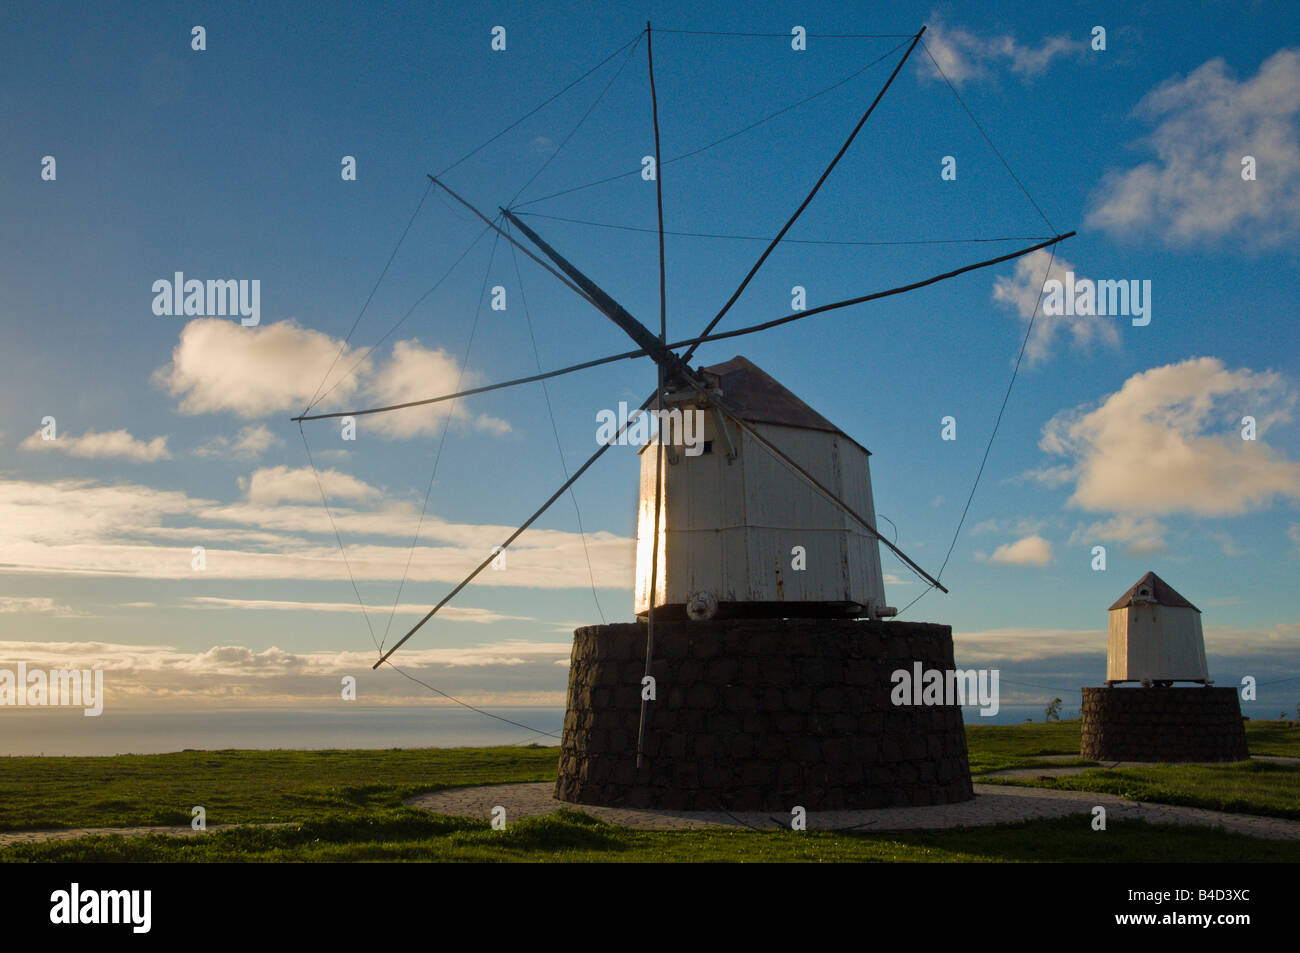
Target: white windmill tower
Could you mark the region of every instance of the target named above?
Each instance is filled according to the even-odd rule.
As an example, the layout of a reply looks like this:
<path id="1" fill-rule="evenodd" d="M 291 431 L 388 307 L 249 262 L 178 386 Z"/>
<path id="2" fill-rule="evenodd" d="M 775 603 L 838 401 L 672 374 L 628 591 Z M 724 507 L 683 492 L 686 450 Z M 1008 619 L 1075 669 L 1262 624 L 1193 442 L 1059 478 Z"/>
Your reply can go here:
<path id="1" fill-rule="evenodd" d="M 1087 760 L 1155 762 L 1228 762 L 1248 759 L 1249 751 L 1236 687 L 1214 687 L 1208 676 L 1200 610 L 1156 574 L 1148 571 L 1110 607 L 1108 617 L 1107 685 L 1082 687 L 1080 754 Z M 1142 687 L 1123 687 L 1124 682 L 1138 682 Z M 1175 682 L 1200 683 L 1174 687 Z"/>
<path id="2" fill-rule="evenodd" d="M 743 428 L 690 388 L 666 396 L 672 416 L 660 422 L 667 466 L 659 466 L 651 441 L 642 447 L 635 608 L 638 617 L 649 613 L 651 588 L 656 591 L 654 610 L 662 617 L 714 618 L 851 616 L 879 618 L 897 614 L 886 604 L 878 538 L 798 474 L 782 465 L 759 440 L 779 446 L 848 507 L 875 522 L 868 450 L 747 359 L 740 356 L 700 371 L 708 393 L 721 398 L 752 430 Z M 692 413 L 699 423 L 693 447 L 674 432 L 679 419 L 689 425 Z M 656 548 L 658 576 L 651 587 L 650 569 Z M 656 498 L 661 502 L 657 521 L 654 512 Z"/>
<path id="3" fill-rule="evenodd" d="M 1209 683 L 1200 611 L 1156 574 L 1148 571 L 1109 608 L 1107 675 L 1108 685 L 1133 681 L 1149 685 L 1167 685 L 1177 681 Z"/>

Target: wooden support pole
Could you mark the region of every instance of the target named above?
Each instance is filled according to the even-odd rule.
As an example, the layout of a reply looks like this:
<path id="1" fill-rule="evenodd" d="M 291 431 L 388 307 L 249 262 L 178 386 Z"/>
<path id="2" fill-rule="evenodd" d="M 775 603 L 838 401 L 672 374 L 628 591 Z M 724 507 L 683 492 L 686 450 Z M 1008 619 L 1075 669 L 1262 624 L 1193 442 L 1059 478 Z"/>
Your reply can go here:
<path id="1" fill-rule="evenodd" d="M 373 665 L 371 669 L 378 669 L 387 659 L 486 568 L 503 551 L 548 510 L 550 506 L 566 492 L 609 448 L 617 443 L 636 416 L 630 414 L 629 419 L 609 441 L 605 443 L 576 471 L 520 526 L 495 550 L 488 555 L 481 563 L 421 619 Z M 650 396 L 638 409 L 643 412 L 654 402 L 655 396 Z"/>
<path id="2" fill-rule="evenodd" d="M 663 395 L 665 383 L 665 362 L 659 360 L 657 370 L 657 404 L 656 475 L 648 609 L 647 614 L 647 637 L 644 676 L 651 678 L 654 647 L 654 623 L 660 540 L 660 524 L 663 490 Z M 648 73 L 651 97 L 655 155 L 655 175 L 657 207 L 660 299 L 660 331 L 658 341 L 663 354 L 671 354 L 666 347 L 666 276 L 662 187 L 660 153 L 660 139 L 651 37 L 651 25 L 648 20 L 646 29 Z M 643 752 L 648 710 L 643 680 L 636 753 L 636 766 L 638 770 L 643 766 Z"/>

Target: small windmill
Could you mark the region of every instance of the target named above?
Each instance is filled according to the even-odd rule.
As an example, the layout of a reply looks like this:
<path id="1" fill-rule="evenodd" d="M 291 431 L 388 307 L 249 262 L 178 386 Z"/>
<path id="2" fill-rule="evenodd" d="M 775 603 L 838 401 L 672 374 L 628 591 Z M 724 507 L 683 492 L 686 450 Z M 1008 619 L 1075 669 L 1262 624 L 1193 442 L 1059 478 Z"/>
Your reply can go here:
<path id="1" fill-rule="evenodd" d="M 880 618 L 895 612 L 885 603 L 878 548 L 882 544 L 931 587 L 948 590 L 876 529 L 865 450 L 743 358 L 710 368 L 691 367 L 691 359 L 701 344 L 752 334 L 828 312 L 903 293 L 1048 248 L 1075 234 L 1072 230 L 1018 250 L 911 283 L 804 310 L 739 329 L 713 333 L 835 169 L 926 32 L 922 27 L 824 171 L 718 312 L 696 337 L 671 342 L 667 337 L 662 178 L 655 175 L 658 220 L 660 311 L 657 335 L 510 209 L 499 208 L 499 219 L 491 219 L 433 174 L 429 180 L 631 337 L 636 349 L 523 378 L 391 406 L 294 417 L 296 422 L 390 412 L 450 400 L 548 378 L 629 358 L 650 357 L 656 364 L 656 385 L 638 409 L 662 417 L 665 406 L 704 410 L 733 474 L 773 473 L 764 463 L 775 463 L 784 475 L 767 488 L 774 493 L 796 486 L 817 500 L 814 520 L 803 527 L 815 536 L 819 528 L 831 530 L 846 568 L 843 586 L 795 600 L 754 598 L 756 592 L 784 591 L 785 581 L 773 578 L 729 598 L 734 590 L 720 564 L 712 579 L 676 573 L 672 557 L 676 497 L 701 481 L 665 478 L 665 444 L 662 433 L 642 451 L 642 518 L 639 534 L 637 612 L 646 619 L 646 673 L 652 665 L 656 613 L 679 610 L 693 618 L 712 618 L 720 603 L 734 610 L 772 602 L 764 611 L 789 616 L 831 614 Z M 376 670 L 546 512 L 628 430 L 629 420 L 562 484 L 543 504 L 374 663 Z M 760 419 L 745 392 L 770 381 L 783 392 L 774 398 L 795 416 L 785 420 Z M 657 171 L 662 169 L 650 24 L 645 31 Z M 819 434 L 789 450 L 780 445 L 771 425 Z M 842 452 L 845 466 L 826 468 L 826 461 Z M 637 746 L 639 764 L 644 731 L 644 708 Z M 720 476 L 714 487 L 724 492 L 728 483 Z M 741 523 L 741 535 L 755 527 Z"/>
<path id="2" fill-rule="evenodd" d="M 1109 608 L 1108 624 L 1107 684 L 1112 686 L 1125 681 L 1167 687 L 1176 681 L 1211 683 L 1208 674 L 1200 610 L 1153 572 L 1147 572 Z"/>
<path id="3" fill-rule="evenodd" d="M 1106 684 L 1082 687 L 1080 757 L 1098 761 L 1185 762 L 1241 761 L 1250 758 L 1237 688 L 1215 687 L 1209 677 L 1200 610 L 1153 571 L 1148 571 L 1111 605 L 1108 612 L 1108 643 Z M 1140 682 L 1141 688 L 1124 687 L 1125 682 Z M 1176 687 L 1175 681 L 1196 684 Z"/>

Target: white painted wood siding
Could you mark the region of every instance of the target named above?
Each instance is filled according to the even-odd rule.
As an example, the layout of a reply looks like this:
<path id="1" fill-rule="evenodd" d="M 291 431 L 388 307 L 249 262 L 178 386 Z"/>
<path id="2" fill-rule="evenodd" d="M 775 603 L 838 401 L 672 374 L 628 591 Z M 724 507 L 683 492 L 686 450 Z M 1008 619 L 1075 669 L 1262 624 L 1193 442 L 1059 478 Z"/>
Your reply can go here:
<path id="1" fill-rule="evenodd" d="M 1200 613 L 1192 608 L 1148 604 L 1138 604 L 1109 611 L 1107 681 L 1169 680 L 1182 681 L 1206 680 L 1208 675 Z"/>
<path id="2" fill-rule="evenodd" d="M 717 430 L 717 418 L 710 412 L 705 420 L 705 439 L 712 442 L 711 452 L 695 457 L 685 456 L 680 448 L 665 454 L 659 576 L 656 585 L 656 605 L 683 604 L 694 590 L 715 592 L 720 602 L 858 602 L 864 605 L 885 605 L 879 545 L 874 537 L 732 423 L 727 424 L 739 456 L 729 461 L 727 441 Z M 868 519 L 875 520 L 868 455 L 848 438 L 829 432 L 777 425 L 754 424 L 755 429 Z M 642 450 L 637 554 L 636 613 L 647 611 L 653 514 L 655 455 L 653 445 Z M 807 553 L 806 571 L 792 570 L 793 546 L 803 546 Z"/>

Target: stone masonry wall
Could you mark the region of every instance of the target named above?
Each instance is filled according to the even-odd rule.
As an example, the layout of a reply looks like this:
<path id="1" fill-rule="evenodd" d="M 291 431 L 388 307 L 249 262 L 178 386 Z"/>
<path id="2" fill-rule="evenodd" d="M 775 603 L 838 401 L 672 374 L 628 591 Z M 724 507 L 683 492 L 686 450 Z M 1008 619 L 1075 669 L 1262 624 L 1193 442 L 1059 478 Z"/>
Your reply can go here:
<path id="1" fill-rule="evenodd" d="M 1236 761 L 1250 758 L 1236 689 L 1197 686 L 1159 688 L 1083 687 L 1081 758 L 1102 761 L 1188 762 L 1193 761 Z"/>
<path id="2" fill-rule="evenodd" d="M 644 622 L 592 626 L 576 629 L 556 796 L 571 803 L 687 810 L 824 810 L 951 803 L 973 798 L 961 710 L 956 706 L 896 706 L 891 703 L 891 673 L 920 661 L 926 669 L 953 669 L 951 627 L 917 622 L 762 619 L 656 623 L 653 674 L 658 698 L 648 703 L 643 767 L 635 767 L 646 635 Z"/>

